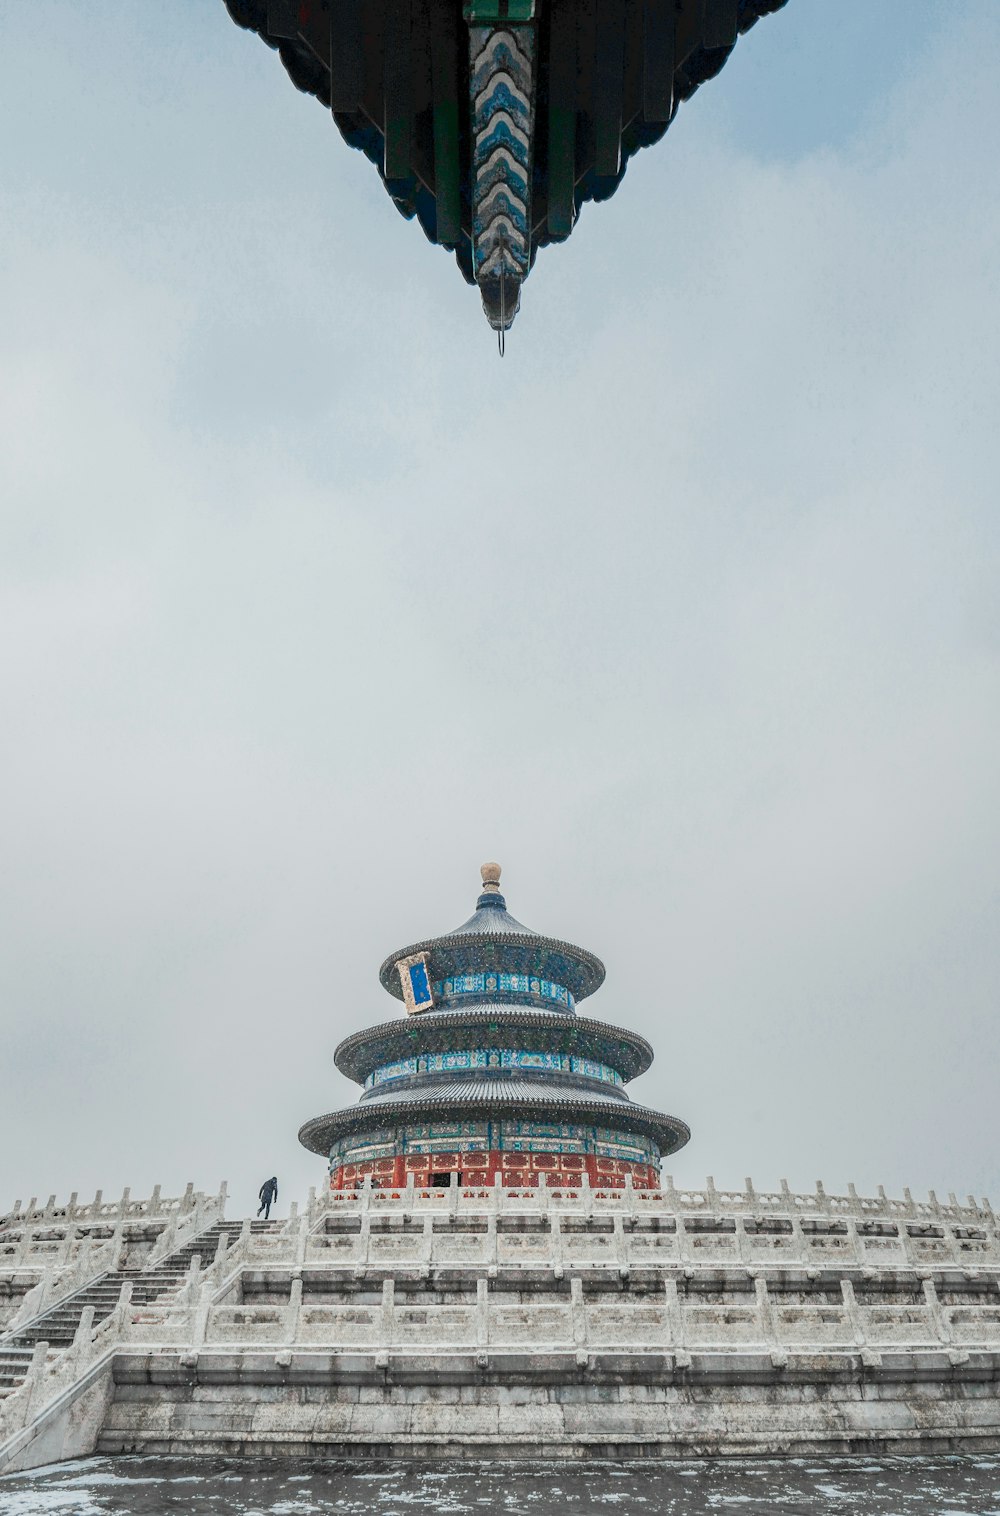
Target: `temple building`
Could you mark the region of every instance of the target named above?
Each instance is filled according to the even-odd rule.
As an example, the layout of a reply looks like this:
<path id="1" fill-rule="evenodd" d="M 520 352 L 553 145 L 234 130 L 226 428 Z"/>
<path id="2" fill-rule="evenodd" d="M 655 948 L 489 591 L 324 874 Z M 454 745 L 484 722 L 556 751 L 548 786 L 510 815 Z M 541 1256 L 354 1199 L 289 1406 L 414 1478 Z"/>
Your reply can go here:
<path id="1" fill-rule="evenodd" d="M 402 216 L 416 218 L 429 240 L 453 251 L 464 278 L 478 286 L 489 324 L 503 336 L 518 311 L 521 287 L 540 248 L 569 237 L 584 202 L 605 200 L 617 190 L 631 155 L 663 137 L 682 102 L 722 70 L 740 35 L 786 0 L 463 0 L 228 0 L 224 0 L 234 21 L 277 49 L 291 81 L 327 108 L 344 139 L 371 160 Z"/>
<path id="2" fill-rule="evenodd" d="M 351 1035 L 335 1050 L 336 1067 L 363 1088 L 356 1106 L 307 1121 L 298 1135 L 305 1147 L 329 1158 L 331 1189 L 356 1189 L 371 1175 L 371 1187 L 425 1186 L 487 1183 L 523 1186 L 573 1185 L 586 1173 L 594 1186 L 623 1188 L 628 1175 L 641 1190 L 659 1187 L 659 1162 L 687 1143 L 690 1133 L 684 1122 L 633 1102 L 625 1086 L 651 1066 L 653 1051 L 639 1034 L 578 1014 L 577 1004 L 602 986 L 605 966 L 590 951 L 530 930 L 509 913 L 499 887 L 500 867 L 491 863 L 482 866 L 482 890 L 471 918 L 450 932 L 404 947 L 384 960 L 379 975 L 382 987 L 404 1005 L 406 1015 Z"/>

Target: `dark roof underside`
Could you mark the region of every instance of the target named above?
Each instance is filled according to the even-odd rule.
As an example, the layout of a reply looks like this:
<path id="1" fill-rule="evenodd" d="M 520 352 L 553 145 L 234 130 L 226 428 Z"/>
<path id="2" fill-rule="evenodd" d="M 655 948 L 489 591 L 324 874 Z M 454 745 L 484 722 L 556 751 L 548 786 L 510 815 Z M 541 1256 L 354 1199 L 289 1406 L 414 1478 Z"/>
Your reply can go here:
<path id="1" fill-rule="evenodd" d="M 560 1098 L 547 1091 L 544 1103 L 539 1100 L 538 1109 L 521 1095 L 511 1101 L 500 1097 L 485 1099 L 468 1097 L 388 1102 L 372 1107 L 362 1104 L 314 1118 L 303 1125 L 298 1134 L 300 1143 L 314 1153 L 327 1156 L 335 1139 L 366 1131 L 372 1132 L 421 1120 L 448 1119 L 461 1121 L 482 1119 L 484 1115 L 521 1120 L 541 1117 L 550 1122 L 574 1122 L 590 1126 L 597 1125 L 651 1137 L 665 1157 L 687 1144 L 691 1131 L 683 1121 L 628 1102 L 579 1100 L 570 1095 Z"/>
<path id="2" fill-rule="evenodd" d="M 276 48 L 293 83 L 332 111 L 341 135 L 373 162 L 401 214 L 417 218 L 429 239 L 453 249 L 465 278 L 472 283 L 469 133 L 466 126 L 469 94 L 468 48 L 458 0 L 298 0 L 224 0 L 233 20 Z M 722 69 L 737 38 L 765 14 L 778 10 L 787 0 L 537 0 L 538 61 L 531 205 L 531 259 L 539 247 L 566 238 L 584 201 L 608 199 L 620 183 L 631 155 L 662 138 L 679 105 Z M 440 129 L 443 113 L 458 108 L 459 138 L 446 147 Z M 570 153 L 565 152 L 566 122 L 572 138 Z M 438 149 L 435 155 L 435 117 L 438 122 Z"/>

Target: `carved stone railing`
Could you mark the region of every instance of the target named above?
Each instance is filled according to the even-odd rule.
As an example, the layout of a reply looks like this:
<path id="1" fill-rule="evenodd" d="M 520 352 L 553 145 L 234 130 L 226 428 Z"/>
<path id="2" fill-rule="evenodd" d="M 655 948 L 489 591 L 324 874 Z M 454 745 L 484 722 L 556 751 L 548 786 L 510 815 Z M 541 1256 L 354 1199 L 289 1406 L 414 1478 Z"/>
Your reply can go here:
<path id="1" fill-rule="evenodd" d="M 307 1213 L 314 1223 L 323 1217 L 366 1204 L 371 1209 L 397 1209 L 400 1204 L 442 1212 L 476 1198 L 498 1211 L 519 1205 L 540 1210 L 592 1208 L 595 1214 L 623 1209 L 637 1213 L 698 1216 L 725 1215 L 767 1218 L 774 1216 L 823 1217 L 867 1223 L 879 1221 L 942 1223 L 996 1229 L 997 1219 L 988 1198 L 978 1202 L 971 1194 L 963 1206 L 952 1193 L 945 1205 L 931 1190 L 927 1201 L 916 1201 L 907 1188 L 901 1201 L 887 1197 L 881 1185 L 876 1196 L 862 1196 L 849 1184 L 847 1196 L 828 1194 L 821 1182 L 811 1192 L 794 1192 L 783 1180 L 778 1191 L 759 1191 L 748 1178 L 742 1190 L 718 1190 L 710 1177 L 704 1189 L 677 1189 L 668 1175 L 660 1189 L 636 1190 L 627 1176 L 623 1189 L 592 1186 L 584 1173 L 578 1186 L 522 1188 L 493 1185 L 420 1188 L 411 1183 L 391 1189 L 371 1189 L 369 1176 L 358 1191 L 311 1191 Z"/>
<path id="2" fill-rule="evenodd" d="M 960 1351 L 973 1345 L 1000 1352 L 1000 1306 L 942 1306 L 930 1284 L 920 1305 L 859 1306 L 849 1282 L 844 1280 L 840 1302 L 788 1305 L 759 1278 L 745 1304 L 736 1307 L 693 1304 L 678 1293 L 676 1280 L 666 1279 L 658 1296 L 638 1302 L 590 1298 L 580 1277 L 573 1276 L 566 1290 L 535 1303 L 516 1303 L 481 1277 L 468 1303 L 412 1304 L 398 1294 L 393 1278 L 384 1279 L 378 1303 L 317 1304 L 302 1300 L 302 1279 L 293 1280 L 287 1303 L 248 1305 L 213 1301 L 210 1281 L 202 1280 L 193 1298 L 135 1309 L 126 1298 L 88 1339 L 82 1323 L 77 1342 L 55 1362 L 35 1367 L 33 1387 L 0 1405 L 0 1440 L 16 1428 L 17 1416 L 52 1399 L 104 1352 L 170 1347 L 191 1353 L 242 1350 L 369 1350 L 388 1353 L 516 1352 L 530 1342 L 533 1353 L 608 1351 L 667 1354 L 759 1352 L 773 1355 L 861 1351 L 869 1354 L 916 1349 Z"/>
<path id="3" fill-rule="evenodd" d="M 148 1198 L 133 1198 L 127 1186 L 119 1200 L 105 1201 L 100 1189 L 92 1201 L 79 1203 L 77 1191 L 65 1202 L 58 1203 L 52 1194 L 42 1207 L 34 1196 L 23 1210 L 20 1199 L 9 1213 L 0 1217 L 0 1235 L 9 1229 L 69 1222 L 79 1225 L 106 1222 L 169 1219 L 192 1210 L 199 1204 L 214 1201 L 221 1212 L 225 1205 L 227 1186 L 223 1181 L 216 1196 L 210 1197 L 195 1191 L 191 1182 L 180 1197 L 166 1197 L 161 1194 L 161 1186 L 156 1185 Z"/>
<path id="4" fill-rule="evenodd" d="M 165 1200 L 154 1190 L 155 1202 L 130 1202 L 127 1216 L 119 1216 L 107 1237 L 73 1236 L 77 1222 L 66 1223 L 66 1236 L 59 1247 L 42 1256 L 26 1247 L 32 1236 L 32 1226 L 27 1224 L 13 1269 L 30 1268 L 41 1276 L 24 1295 L 16 1312 L 7 1321 L 0 1335 L 0 1342 L 21 1330 L 27 1323 L 103 1275 L 119 1269 L 130 1232 L 137 1226 L 163 1221 L 159 1237 L 143 1262 L 143 1268 L 152 1268 L 222 1217 L 227 1192 L 224 1184 L 214 1196 L 192 1191 L 191 1186 L 179 1200 Z"/>

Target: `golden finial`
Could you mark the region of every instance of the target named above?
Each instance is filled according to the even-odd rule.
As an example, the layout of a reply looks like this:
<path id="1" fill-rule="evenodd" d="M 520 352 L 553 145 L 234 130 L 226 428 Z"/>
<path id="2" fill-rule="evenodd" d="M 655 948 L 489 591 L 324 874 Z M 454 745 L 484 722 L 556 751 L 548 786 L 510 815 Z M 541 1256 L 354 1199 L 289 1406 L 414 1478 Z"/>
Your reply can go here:
<path id="1" fill-rule="evenodd" d="M 499 883 L 501 875 L 501 866 L 494 862 L 486 862 L 481 867 L 481 875 L 484 893 L 499 893 Z"/>

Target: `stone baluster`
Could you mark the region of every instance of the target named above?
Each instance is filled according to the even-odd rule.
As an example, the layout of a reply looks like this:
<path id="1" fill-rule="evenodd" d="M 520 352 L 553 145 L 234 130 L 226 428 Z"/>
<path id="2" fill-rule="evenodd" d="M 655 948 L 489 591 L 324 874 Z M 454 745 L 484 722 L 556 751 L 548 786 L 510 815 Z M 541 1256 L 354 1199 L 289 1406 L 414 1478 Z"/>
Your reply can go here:
<path id="1" fill-rule="evenodd" d="M 286 1322 L 285 1339 L 289 1344 L 294 1343 L 298 1337 L 301 1318 L 303 1289 L 303 1279 L 297 1271 L 292 1277 Z"/>
<path id="2" fill-rule="evenodd" d="M 682 1354 L 685 1346 L 685 1328 L 683 1310 L 676 1277 L 668 1274 L 664 1279 L 666 1346 L 676 1354 Z"/>
<path id="3" fill-rule="evenodd" d="M 75 1332 L 71 1350 L 74 1364 L 78 1373 L 89 1355 L 93 1332 L 95 1310 L 94 1306 L 90 1305 L 84 1308 Z"/>
<path id="4" fill-rule="evenodd" d="M 182 1197 L 180 1205 L 181 1210 L 186 1211 L 192 1209 L 195 1204 L 193 1193 L 194 1189 L 193 1182 L 189 1181 L 186 1186 L 184 1194 Z"/>
<path id="5" fill-rule="evenodd" d="M 433 1227 L 434 1217 L 433 1212 L 429 1211 L 424 1214 L 423 1220 L 422 1255 L 425 1274 L 429 1275 L 434 1261 L 434 1232 Z M 494 1244 L 495 1242 L 495 1217 L 490 1217 L 494 1225 Z"/>
<path id="6" fill-rule="evenodd" d="M 576 1351 L 578 1364 L 585 1364 L 587 1360 L 588 1331 L 582 1279 L 575 1275 L 571 1280 L 571 1311 L 573 1340 Z"/>
<path id="7" fill-rule="evenodd" d="M 191 1337 L 191 1346 L 195 1354 L 205 1344 L 208 1333 L 208 1324 L 213 1292 L 212 1284 L 208 1280 L 202 1279 L 193 1304 L 193 1317 Z"/>
<path id="8" fill-rule="evenodd" d="M 770 1296 L 766 1278 L 759 1275 L 754 1279 L 757 1314 L 763 1342 L 770 1348 L 772 1363 L 775 1367 L 783 1366 L 788 1359 L 781 1343 L 779 1327 Z"/>
<path id="9" fill-rule="evenodd" d="M 183 1299 L 187 1302 L 194 1302 L 199 1286 L 199 1277 L 201 1266 L 201 1257 L 200 1253 L 194 1253 L 191 1258 L 186 1280 L 182 1290 Z"/>
<path id="10" fill-rule="evenodd" d="M 684 1215 L 678 1210 L 676 1217 L 676 1232 L 678 1256 L 681 1263 L 689 1267 L 691 1263 L 691 1248 Z"/>
<path id="11" fill-rule="evenodd" d="M 844 1308 L 850 1323 L 852 1338 L 855 1345 L 860 1348 L 865 1348 L 867 1340 L 864 1325 L 852 1281 L 848 1278 L 841 1278 L 840 1284 Z"/>
<path id="12" fill-rule="evenodd" d="M 485 1362 L 490 1343 L 490 1302 L 488 1292 L 488 1279 L 480 1277 L 476 1282 L 477 1291 L 476 1310 L 476 1343 L 481 1365 Z"/>
<path id="13" fill-rule="evenodd" d="M 780 1185 L 783 1199 L 788 1207 L 789 1219 L 791 1223 L 796 1256 L 804 1265 L 808 1266 L 809 1260 L 805 1237 L 798 1208 L 795 1202 L 795 1197 L 789 1186 L 787 1179 L 781 1178 Z"/>
<path id="14" fill-rule="evenodd" d="M 450 1175 L 450 1179 L 448 1195 L 448 1209 L 449 1221 L 454 1220 L 457 1214 L 459 1197 L 459 1183 L 460 1175 L 457 1170 L 453 1170 Z"/>
<path id="15" fill-rule="evenodd" d="M 921 1282 L 925 1301 L 933 1322 L 938 1339 L 945 1345 L 950 1345 L 954 1339 L 948 1312 L 941 1304 L 933 1279 L 927 1277 Z"/>
<path id="16" fill-rule="evenodd" d="M 394 1339 L 394 1279 L 390 1277 L 383 1281 L 380 1317 L 380 1338 L 379 1345 L 384 1349 L 391 1347 Z"/>
<path id="17" fill-rule="evenodd" d="M 627 1277 L 629 1273 L 629 1264 L 623 1222 L 623 1217 L 620 1211 L 616 1210 L 613 1217 L 613 1246 L 618 1265 L 619 1276 L 623 1278 Z"/>
<path id="18" fill-rule="evenodd" d="M 123 1224 L 119 1219 L 115 1224 L 109 1244 L 109 1269 L 114 1272 L 122 1267 L 126 1250 Z"/>
<path id="19" fill-rule="evenodd" d="M 23 1267 L 28 1263 L 33 1241 L 33 1229 L 26 1223 L 22 1228 L 20 1239 L 15 1257 L 15 1267 Z"/>
<path id="20" fill-rule="evenodd" d="M 733 1218 L 735 1227 L 734 1240 L 735 1258 L 741 1263 L 745 1263 L 747 1259 L 747 1238 L 745 1222 L 747 1218 L 737 1213 Z"/>
<path id="21" fill-rule="evenodd" d="M 583 1204 L 584 1215 L 588 1218 L 592 1217 L 594 1213 L 594 1196 L 589 1173 L 585 1170 L 582 1176 L 581 1191 L 581 1196 Z"/>
<path id="22" fill-rule="evenodd" d="M 561 1214 L 557 1211 L 552 1211 L 550 1218 L 550 1244 L 553 1272 L 555 1278 L 562 1279 L 564 1271 L 564 1251 Z M 494 1236 L 494 1262 L 496 1258 L 495 1241 Z"/>
<path id="23" fill-rule="evenodd" d="M 628 1215 L 634 1217 L 637 1212 L 637 1204 L 633 1176 L 632 1172 L 627 1172 L 625 1178 L 625 1208 Z"/>
<path id="24" fill-rule="evenodd" d="M 845 1259 L 850 1258 L 860 1267 L 868 1267 L 867 1254 L 862 1238 L 859 1236 L 857 1219 L 851 1214 L 845 1221 L 847 1231 Z"/>
<path id="25" fill-rule="evenodd" d="M 117 1331 L 120 1337 L 127 1338 L 131 1302 L 133 1290 L 133 1282 L 130 1278 L 123 1281 L 120 1289 L 118 1301 L 115 1311 Z"/>
<path id="26" fill-rule="evenodd" d="M 26 1425 L 30 1419 L 30 1415 L 34 1407 L 39 1401 L 43 1393 L 43 1380 L 46 1370 L 49 1345 L 49 1341 L 39 1341 L 34 1344 L 31 1358 L 23 1384 L 23 1390 L 21 1402 L 23 1418 L 22 1425 Z"/>

